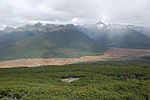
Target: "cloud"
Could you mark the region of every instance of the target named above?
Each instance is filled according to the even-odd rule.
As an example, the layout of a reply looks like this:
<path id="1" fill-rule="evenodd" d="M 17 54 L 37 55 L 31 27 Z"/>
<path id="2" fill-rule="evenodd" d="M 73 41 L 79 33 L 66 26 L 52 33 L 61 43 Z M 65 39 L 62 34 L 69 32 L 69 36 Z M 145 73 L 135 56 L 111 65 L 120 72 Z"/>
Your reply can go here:
<path id="1" fill-rule="evenodd" d="M 79 18 L 76 17 L 72 19 L 71 22 L 76 23 L 79 21 Z"/>
<path id="2" fill-rule="evenodd" d="M 1 0 L 0 5 L 0 28 L 2 28 L 5 26 L 18 26 L 26 24 L 30 24 L 37 21 L 53 23 L 65 23 L 84 24 L 88 24 L 95 23 L 100 20 L 102 20 L 108 23 L 119 23 L 132 24 L 145 26 L 149 26 L 150 20 L 150 0 L 56 0 L 10 0 Z"/>

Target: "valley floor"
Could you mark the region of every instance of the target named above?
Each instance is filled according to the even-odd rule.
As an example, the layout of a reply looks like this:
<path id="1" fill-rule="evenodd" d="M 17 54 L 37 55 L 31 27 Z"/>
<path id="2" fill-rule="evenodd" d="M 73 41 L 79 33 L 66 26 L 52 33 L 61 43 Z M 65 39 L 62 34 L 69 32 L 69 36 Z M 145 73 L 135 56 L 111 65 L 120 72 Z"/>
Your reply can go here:
<path id="1" fill-rule="evenodd" d="M 119 61 L 123 60 L 134 59 L 144 57 L 150 57 L 150 50 L 144 49 L 131 49 L 123 48 L 125 49 L 119 48 L 115 48 L 111 50 L 109 50 L 107 51 L 102 54 L 97 55 L 93 56 L 85 56 L 78 58 L 34 58 L 20 59 L 4 61 L 0 61 L 0 68 L 4 68 L 19 67 L 34 67 L 44 65 L 62 65 L 78 63 L 83 62 L 88 62 L 105 61 Z"/>

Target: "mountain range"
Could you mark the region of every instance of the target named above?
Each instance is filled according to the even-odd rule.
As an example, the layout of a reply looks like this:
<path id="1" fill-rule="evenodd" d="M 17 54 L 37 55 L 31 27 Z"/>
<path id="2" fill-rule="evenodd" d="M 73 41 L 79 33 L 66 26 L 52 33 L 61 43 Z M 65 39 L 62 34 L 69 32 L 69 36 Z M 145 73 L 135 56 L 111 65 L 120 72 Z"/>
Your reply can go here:
<path id="1" fill-rule="evenodd" d="M 44 25 L 40 23 L 37 23 L 33 25 L 28 25 L 22 26 L 17 28 L 7 27 L 3 30 L 0 31 L 0 60 L 5 60 L 23 58 L 36 58 L 63 57 L 61 58 L 68 57 L 77 57 L 87 55 L 100 53 L 105 51 L 111 48 L 124 48 L 145 49 L 150 49 L 150 30 L 146 28 L 137 26 L 129 25 L 110 24 L 106 24 L 101 21 L 97 23 L 90 25 L 78 25 L 68 24 L 64 25 L 52 24 L 48 24 Z"/>

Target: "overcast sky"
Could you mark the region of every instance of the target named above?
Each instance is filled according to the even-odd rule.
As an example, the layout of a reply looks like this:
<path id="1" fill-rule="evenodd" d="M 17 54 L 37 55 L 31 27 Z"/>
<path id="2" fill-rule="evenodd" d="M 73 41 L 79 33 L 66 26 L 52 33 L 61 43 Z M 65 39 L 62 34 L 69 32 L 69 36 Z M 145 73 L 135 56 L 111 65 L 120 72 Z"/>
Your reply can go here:
<path id="1" fill-rule="evenodd" d="M 0 29 L 1 29 L 7 26 L 14 26 L 14 27 L 23 25 L 27 24 L 31 24 L 37 22 L 50 23 L 63 24 L 67 23 L 80 24 L 90 24 L 95 23 L 101 20 L 107 23 L 126 24 L 131 24 L 145 26 L 149 26 L 150 28 L 150 0 L 0 0 Z"/>

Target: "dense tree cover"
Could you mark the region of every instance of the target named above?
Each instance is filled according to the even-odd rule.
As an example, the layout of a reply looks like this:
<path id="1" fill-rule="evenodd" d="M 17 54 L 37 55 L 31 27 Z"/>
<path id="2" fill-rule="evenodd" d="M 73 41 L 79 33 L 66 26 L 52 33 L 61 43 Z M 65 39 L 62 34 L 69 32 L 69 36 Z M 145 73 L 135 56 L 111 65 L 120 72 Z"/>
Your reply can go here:
<path id="1" fill-rule="evenodd" d="M 15 99 L 24 100 L 149 100 L 150 98 L 150 62 L 142 61 L 128 61 L 124 62 L 107 62 L 87 63 L 70 65 L 60 66 L 44 66 L 33 68 L 16 68 L 4 69 L 0 69 L 0 99 L 3 100 L 11 99 L 17 100 Z M 69 83 L 68 83 L 61 81 L 61 79 L 66 77 L 79 77 L 80 79 L 76 81 Z"/>

